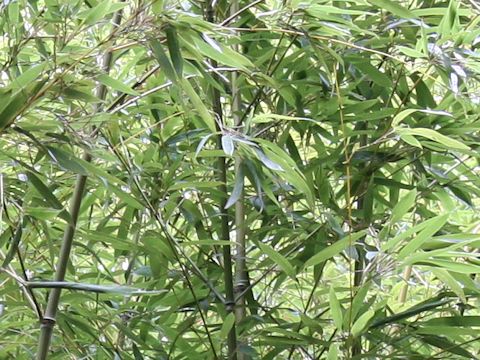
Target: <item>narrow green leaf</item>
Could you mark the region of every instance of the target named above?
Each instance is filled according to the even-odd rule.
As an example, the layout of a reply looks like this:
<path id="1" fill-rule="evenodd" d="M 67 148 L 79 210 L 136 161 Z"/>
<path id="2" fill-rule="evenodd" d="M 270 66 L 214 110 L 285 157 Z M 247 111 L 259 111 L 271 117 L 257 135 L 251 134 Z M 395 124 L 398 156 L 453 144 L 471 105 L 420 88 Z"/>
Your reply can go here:
<path id="1" fill-rule="evenodd" d="M 238 171 L 235 175 L 235 182 L 234 187 L 230 196 L 225 206 L 225 209 L 227 209 L 234 205 L 237 202 L 241 195 L 243 191 L 244 185 L 244 175 L 243 164 L 241 164 L 238 169 Z"/>
<path id="2" fill-rule="evenodd" d="M 331 245 L 320 251 L 312 257 L 305 263 L 303 267 L 305 268 L 316 265 L 325 261 L 329 259 L 338 254 L 344 250 L 351 244 L 355 244 L 355 241 L 359 239 L 365 235 L 365 231 L 361 231 L 354 233 L 350 234 L 343 238 L 337 241 Z"/>
<path id="3" fill-rule="evenodd" d="M 449 334 L 450 337 L 465 336 L 470 336 L 472 333 L 472 329 L 467 327 L 467 328 L 456 327 L 448 326 L 425 326 L 421 325 L 416 322 L 415 326 L 420 325 L 414 332 L 418 334 L 429 335 L 442 335 Z"/>
<path id="4" fill-rule="evenodd" d="M 146 206 L 140 201 L 135 198 L 125 191 L 112 184 L 109 184 L 107 188 L 115 194 L 125 203 L 137 209 L 145 209 Z"/>
<path id="5" fill-rule="evenodd" d="M 327 356 L 327 360 L 338 360 L 338 348 L 336 344 L 330 344 L 329 350 Z"/>
<path id="6" fill-rule="evenodd" d="M 7 128 L 14 122 L 16 118 L 25 107 L 30 99 L 34 96 L 36 96 L 48 79 L 42 77 L 42 79 L 26 86 L 10 96 L 7 105 L 1 109 L 0 114 L 0 132 Z M 6 93 L 1 96 L 8 96 Z"/>
<path id="7" fill-rule="evenodd" d="M 417 264 L 424 265 L 432 265 L 438 267 L 443 268 L 448 271 L 456 273 L 465 274 L 476 274 L 480 273 L 480 266 L 472 264 L 445 260 L 440 260 L 435 259 L 431 260 L 423 260 Z"/>
<path id="8" fill-rule="evenodd" d="M 461 299 L 463 303 L 467 303 L 466 297 L 461 285 L 456 281 L 454 277 L 449 274 L 446 270 L 438 268 L 439 269 L 433 268 L 431 270 L 434 275 L 441 281 L 446 285 Z"/>
<path id="9" fill-rule="evenodd" d="M 97 77 L 98 81 L 108 87 L 110 87 L 120 92 L 131 95 L 139 95 L 139 93 L 129 87 L 122 82 L 115 79 L 106 74 L 102 74 Z"/>
<path id="10" fill-rule="evenodd" d="M 10 243 L 8 251 L 6 255 L 2 264 L 2 268 L 6 268 L 14 258 L 21 240 L 23 233 L 23 229 L 26 225 L 25 216 L 18 224 L 12 239 Z"/>
<path id="11" fill-rule="evenodd" d="M 138 347 L 135 343 L 132 343 L 132 347 L 134 358 L 136 360 L 144 360 L 144 358 L 141 352 Z"/>
<path id="12" fill-rule="evenodd" d="M 432 110 L 428 109 L 407 109 L 401 111 L 396 115 L 395 116 L 392 121 L 392 126 L 395 127 L 399 124 L 406 118 L 412 114 L 418 112 L 420 112 L 433 115 L 441 115 L 451 117 L 453 116 L 449 113 L 445 111 Z"/>
<path id="13" fill-rule="evenodd" d="M 196 240 L 194 241 L 182 241 L 179 245 L 186 246 L 224 246 L 222 245 L 230 246 L 234 246 L 236 243 L 232 241 L 222 240 Z"/>
<path id="14" fill-rule="evenodd" d="M 46 63 L 41 63 L 41 64 L 34 66 L 31 67 L 20 75 L 20 76 L 14 79 L 12 83 L 16 88 L 21 88 L 25 87 L 38 79 L 46 67 Z"/>
<path id="15" fill-rule="evenodd" d="M 178 35 L 174 26 L 168 24 L 165 29 L 166 36 L 167 40 L 167 44 L 170 54 L 171 61 L 177 74 L 180 79 L 183 75 L 183 58 L 181 54 L 180 47 L 178 39 Z"/>
<path id="16" fill-rule="evenodd" d="M 212 59 L 217 61 L 222 64 L 246 70 L 248 67 L 253 68 L 254 66 L 246 57 L 239 53 L 234 51 L 223 45 L 217 42 L 204 33 L 201 38 L 195 36 L 191 37 L 193 43 L 200 52 L 204 55 Z"/>
<path id="17" fill-rule="evenodd" d="M 445 337 L 441 336 L 427 335 L 419 335 L 420 339 L 429 344 L 439 348 L 451 354 L 455 355 L 459 355 L 468 359 L 476 359 L 476 356 L 475 356 L 460 346 L 452 342 Z"/>
<path id="18" fill-rule="evenodd" d="M 341 331 L 342 330 L 343 320 L 343 311 L 340 303 L 336 295 L 335 290 L 333 286 L 330 286 L 329 296 L 330 312 L 335 325 L 337 329 Z"/>
<path id="19" fill-rule="evenodd" d="M 197 93 L 190 84 L 186 78 L 182 78 L 180 83 L 183 89 L 189 97 L 194 107 L 198 112 L 204 123 L 211 132 L 216 132 L 216 128 L 214 119 L 201 99 Z"/>
<path id="20" fill-rule="evenodd" d="M 273 161 L 267 157 L 261 149 L 254 148 L 254 149 L 258 156 L 261 162 L 268 168 L 272 170 L 279 171 L 284 171 L 284 169 L 278 164 Z"/>
<path id="21" fill-rule="evenodd" d="M 185 181 L 179 181 L 174 184 L 168 188 L 168 191 L 190 188 L 193 189 L 209 189 L 217 187 L 224 184 L 223 182 L 215 181 L 199 181 L 195 182 L 193 181 L 189 182 Z"/>
<path id="22" fill-rule="evenodd" d="M 46 202 L 51 206 L 56 209 L 63 209 L 63 205 L 50 190 L 42 181 L 41 179 L 31 172 L 27 172 L 28 179 L 38 192 L 39 194 L 43 196 Z"/>
<path id="23" fill-rule="evenodd" d="M 202 150 L 206 143 L 209 139 L 209 138 L 213 136 L 213 134 L 209 134 L 205 136 L 204 135 L 200 141 L 196 149 L 195 153 L 195 157 L 197 157 Z"/>
<path id="24" fill-rule="evenodd" d="M 261 114 L 253 117 L 254 118 L 250 121 L 253 123 L 268 123 L 272 121 L 272 120 L 289 121 L 307 121 L 315 123 L 318 123 L 314 120 L 309 118 L 301 117 L 297 117 L 278 114 Z"/>
<path id="25" fill-rule="evenodd" d="M 56 148 L 50 147 L 46 147 L 48 148 L 48 152 L 52 160 L 58 164 L 62 168 L 65 170 L 69 170 L 75 173 L 83 175 L 89 175 L 87 171 L 80 163 L 76 157 L 62 150 Z"/>
<path id="26" fill-rule="evenodd" d="M 150 45 L 153 51 L 155 57 L 162 69 L 165 73 L 166 77 L 173 82 L 177 82 L 177 78 L 175 70 L 171 62 L 168 58 L 161 44 L 157 39 L 150 40 Z"/>
<path id="27" fill-rule="evenodd" d="M 384 9 L 399 17 L 404 18 L 416 18 L 415 13 L 414 15 L 411 11 L 404 7 L 400 5 L 397 1 L 389 0 L 368 0 L 368 2 L 382 9 Z"/>
<path id="28" fill-rule="evenodd" d="M 85 169 L 91 174 L 96 176 L 98 178 L 103 181 L 107 181 L 110 183 L 120 185 L 125 185 L 125 182 L 121 180 L 100 168 L 100 167 L 88 162 L 81 159 L 75 158 L 76 163 L 77 162 Z"/>
<path id="29" fill-rule="evenodd" d="M 421 232 L 403 247 L 400 251 L 398 255 L 398 259 L 403 259 L 421 247 L 424 242 L 432 237 L 437 231 L 443 227 L 449 218 L 449 214 L 444 214 L 446 215 L 441 215 L 434 218 L 429 223 Z"/>
<path id="30" fill-rule="evenodd" d="M 395 131 L 400 135 L 410 135 L 423 137 L 436 142 L 442 145 L 447 149 L 470 150 L 470 147 L 459 141 L 446 136 L 432 129 L 422 128 L 413 128 L 409 129 L 405 128 L 395 128 Z"/>
<path id="31" fill-rule="evenodd" d="M 52 220 L 56 218 L 59 214 L 61 210 L 57 209 L 48 208 L 42 207 L 26 207 L 25 210 L 25 214 L 40 220 Z"/>
<path id="32" fill-rule="evenodd" d="M 410 228 L 405 231 L 400 232 L 399 234 L 392 238 L 387 241 L 382 247 L 382 251 L 387 251 L 395 247 L 404 240 L 413 235 L 413 234 L 422 230 L 433 222 L 437 221 L 439 216 L 432 218 L 425 221 Z"/>
<path id="33" fill-rule="evenodd" d="M 261 250 L 285 272 L 288 276 L 294 280 L 296 280 L 296 274 L 295 270 L 289 261 L 281 254 L 275 250 L 270 245 L 259 242 L 258 241 L 258 245 Z"/>
<path id="34" fill-rule="evenodd" d="M 234 313 L 229 313 L 224 320 L 222 326 L 220 330 L 219 336 L 222 340 L 226 339 L 229 333 L 233 327 L 235 322 L 235 317 Z"/>
<path id="35" fill-rule="evenodd" d="M 375 313 L 372 309 L 369 309 L 356 320 L 351 329 L 352 336 L 355 337 L 359 336 L 366 327 L 369 321 L 371 320 Z"/>
<path id="36" fill-rule="evenodd" d="M 412 114 L 419 111 L 417 110 L 419 109 L 407 109 L 401 111 L 396 115 L 394 117 L 392 121 L 392 126 L 396 126 L 406 118 Z"/>
<path id="37" fill-rule="evenodd" d="M 396 46 L 397 49 L 404 54 L 410 57 L 415 58 L 425 58 L 428 56 L 415 49 L 410 48 L 405 46 Z"/>
<path id="38" fill-rule="evenodd" d="M 418 190 L 414 189 L 410 191 L 397 203 L 392 211 L 391 222 L 392 224 L 402 219 L 402 218 L 410 209 L 415 203 L 416 198 L 417 194 L 417 191 Z"/>
<path id="39" fill-rule="evenodd" d="M 433 310 L 441 307 L 453 301 L 453 299 L 449 298 L 444 298 L 441 296 L 437 296 L 439 297 L 432 298 L 415 305 L 404 311 L 387 317 L 380 318 L 374 321 L 370 326 L 371 329 L 382 327 L 388 324 L 394 323 L 398 323 L 402 320 L 415 316 L 419 314 Z"/>
<path id="40" fill-rule="evenodd" d="M 73 87 L 69 87 L 62 90 L 62 96 L 63 96 L 68 99 L 77 100 L 89 103 L 96 103 L 100 102 L 100 99 L 89 92 L 86 92 Z"/>
<path id="41" fill-rule="evenodd" d="M 0 131 L 6 128 L 11 125 L 20 110 L 25 104 L 27 100 L 26 94 L 22 90 L 16 94 L 12 96 L 10 101 L 6 107 L 0 112 Z"/>
<path id="42" fill-rule="evenodd" d="M 414 137 L 410 135 L 405 134 L 401 134 L 403 135 L 400 135 L 400 139 L 402 140 L 406 143 L 415 147 L 417 147 L 421 149 L 423 149 L 423 147 L 421 143 Z"/>
<path id="43" fill-rule="evenodd" d="M 464 315 L 460 316 L 450 316 L 434 318 L 428 320 L 421 323 L 429 326 L 438 326 L 461 327 L 480 327 L 480 316 L 471 316 Z"/>
<path id="44" fill-rule="evenodd" d="M 98 2 L 98 4 L 87 12 L 85 18 L 84 23 L 87 25 L 92 25 L 96 23 L 103 18 L 104 18 L 104 16 L 108 14 L 111 3 L 109 0 L 102 0 Z"/>
<path id="45" fill-rule="evenodd" d="M 392 88 L 392 82 L 389 76 L 384 73 L 380 71 L 374 66 L 370 64 L 368 59 L 363 59 L 363 62 L 355 62 L 354 65 L 357 68 L 363 73 L 369 77 L 373 82 L 380 86 L 388 88 Z"/>

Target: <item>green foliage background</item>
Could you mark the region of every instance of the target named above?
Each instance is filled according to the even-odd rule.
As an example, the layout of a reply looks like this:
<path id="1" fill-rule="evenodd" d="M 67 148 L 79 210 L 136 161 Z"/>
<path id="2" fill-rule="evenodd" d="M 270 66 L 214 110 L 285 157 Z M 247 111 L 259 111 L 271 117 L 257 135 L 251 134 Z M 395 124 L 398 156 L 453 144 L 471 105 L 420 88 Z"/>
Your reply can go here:
<path id="1" fill-rule="evenodd" d="M 15 0 L 0 3 L 0 203 L 0 285 L 0 359 L 34 359 L 50 288 L 63 288 L 49 359 L 366 359 L 475 359 L 479 357 L 479 206 L 480 185 L 478 170 L 480 6 L 473 0 L 216 1 L 210 4 L 201 1 Z M 69 226 L 76 229 L 64 282 L 54 282 L 63 233 Z M 74 185 L 83 176 L 88 177 L 76 221 L 70 208 Z"/>

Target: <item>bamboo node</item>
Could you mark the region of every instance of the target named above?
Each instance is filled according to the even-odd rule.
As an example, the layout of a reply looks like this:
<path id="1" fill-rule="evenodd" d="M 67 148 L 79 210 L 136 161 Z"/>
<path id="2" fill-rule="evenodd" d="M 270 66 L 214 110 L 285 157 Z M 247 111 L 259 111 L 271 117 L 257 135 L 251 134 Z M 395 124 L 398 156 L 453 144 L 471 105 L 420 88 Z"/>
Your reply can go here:
<path id="1" fill-rule="evenodd" d="M 49 317 L 44 316 L 41 320 L 41 325 L 44 326 L 54 326 L 56 322 L 55 318 Z"/>

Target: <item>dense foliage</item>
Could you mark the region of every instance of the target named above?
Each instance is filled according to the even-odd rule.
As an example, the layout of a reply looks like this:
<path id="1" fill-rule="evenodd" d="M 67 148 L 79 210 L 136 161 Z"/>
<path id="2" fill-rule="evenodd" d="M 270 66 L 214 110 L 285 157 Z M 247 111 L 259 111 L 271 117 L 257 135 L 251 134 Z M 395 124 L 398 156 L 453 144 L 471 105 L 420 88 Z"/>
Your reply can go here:
<path id="1" fill-rule="evenodd" d="M 11 0 L 0 3 L 0 168 L 0 359 L 10 359 L 113 359 L 448 359 L 480 357 L 479 216 L 480 181 L 478 176 L 480 41 L 480 6 L 473 0 L 370 0 L 212 1 Z"/>

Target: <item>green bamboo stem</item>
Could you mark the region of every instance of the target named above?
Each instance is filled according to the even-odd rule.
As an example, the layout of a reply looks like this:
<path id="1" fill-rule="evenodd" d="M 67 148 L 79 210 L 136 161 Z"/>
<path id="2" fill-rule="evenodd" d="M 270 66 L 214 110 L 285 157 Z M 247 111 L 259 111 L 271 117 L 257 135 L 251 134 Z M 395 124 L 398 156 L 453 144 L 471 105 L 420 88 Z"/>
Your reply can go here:
<path id="1" fill-rule="evenodd" d="M 408 282 L 411 276 L 412 270 L 412 266 L 410 265 L 411 266 L 407 266 L 404 270 L 403 276 L 402 277 L 405 282 L 402 287 L 398 298 L 399 303 L 403 305 L 406 301 L 409 286 Z"/>
<path id="2" fill-rule="evenodd" d="M 74 190 L 70 205 L 70 211 L 71 221 L 65 228 L 55 274 L 54 281 L 64 281 L 67 267 L 69 260 L 80 209 L 87 180 L 87 176 L 83 175 L 78 175 L 76 181 Z M 47 305 L 40 327 L 40 334 L 36 357 L 37 360 L 45 360 L 48 356 L 51 341 L 60 299 L 61 292 L 61 288 L 55 288 L 50 291 Z M 102 70 L 106 72 L 110 71 L 112 60 L 112 52 L 107 52 L 103 58 L 102 63 Z M 101 84 L 97 88 L 96 95 L 101 100 L 105 99 L 106 93 L 106 86 Z M 118 10 L 114 16 L 113 23 L 115 28 L 120 24 L 122 16 L 122 11 Z M 91 162 L 92 158 L 87 151 L 83 156 L 83 161 Z M 95 105 L 94 112 L 100 111 L 100 105 Z"/>
<path id="3" fill-rule="evenodd" d="M 235 314 L 237 326 L 246 318 L 246 305 L 245 298 L 242 294 L 248 285 L 246 258 L 246 235 L 245 212 L 245 195 L 243 187 L 241 193 L 235 205 L 236 250 L 235 269 L 235 285 L 234 289 L 236 302 L 235 307 Z M 231 77 L 231 86 L 232 100 L 231 109 L 235 127 L 238 128 L 242 125 L 241 106 L 241 96 L 238 78 L 239 74 L 236 72 L 232 72 Z M 238 154 L 235 158 L 235 180 L 239 181 L 238 177 L 243 177 L 242 166 L 242 159 Z M 239 4 L 238 0 L 233 0 L 231 4 L 230 11 L 231 16 L 237 16 L 239 9 Z M 247 360 L 247 354 L 237 351 L 237 356 L 238 360 Z M 239 47 L 235 44 L 234 50 L 238 51 Z"/>
<path id="4" fill-rule="evenodd" d="M 356 291 L 361 287 L 363 275 L 365 267 L 365 258 L 364 247 L 362 246 L 365 242 L 365 236 L 359 240 L 361 245 L 357 247 L 357 253 L 358 257 L 354 264 L 354 279 L 353 284 Z M 359 222 L 365 223 L 371 220 L 364 217 L 365 197 L 366 191 L 369 185 L 367 180 L 365 187 L 367 188 L 360 190 L 362 191 L 357 200 L 357 209 L 359 214 L 362 214 Z M 362 341 L 361 337 L 355 338 L 352 344 L 351 351 L 352 357 L 354 356 L 361 355 L 363 351 L 362 346 Z M 368 143 L 368 137 L 365 135 L 360 135 L 360 146 L 365 147 Z M 364 122 L 358 124 L 358 128 L 361 130 L 366 130 L 368 125 Z"/>
<path id="5" fill-rule="evenodd" d="M 218 158 L 217 165 L 217 178 L 223 184 L 219 186 L 220 192 L 224 194 L 218 203 L 221 216 L 220 232 L 219 235 L 221 240 L 230 240 L 230 229 L 228 221 L 228 212 L 226 208 L 227 198 L 228 200 L 227 179 L 227 169 L 225 157 L 222 156 Z M 225 302 L 226 310 L 229 314 L 234 310 L 235 306 L 232 267 L 232 262 L 231 249 L 230 245 L 224 245 L 222 247 L 224 271 L 225 293 Z M 227 337 L 228 349 L 228 359 L 236 359 L 236 350 L 237 346 L 236 335 L 236 329 L 233 325 Z M 212 89 L 213 108 L 216 115 L 221 117 L 221 110 L 220 95 L 217 89 Z M 219 149 L 222 149 L 221 136 L 217 136 L 217 145 Z"/>
<path id="6" fill-rule="evenodd" d="M 66 270 L 68 263 L 80 207 L 86 183 L 87 177 L 83 175 L 78 175 L 70 207 L 71 222 L 67 226 L 65 230 L 55 275 L 55 281 L 64 281 Z M 61 292 L 61 288 L 53 288 L 49 295 L 47 306 L 40 327 L 41 331 L 37 354 L 37 360 L 45 360 L 47 357 L 51 341 L 53 330 L 56 320 L 56 316 Z M 87 153 L 83 158 L 87 161 L 92 160 Z"/>
<path id="7" fill-rule="evenodd" d="M 216 166 L 217 179 L 223 184 L 218 187 L 220 191 L 223 195 L 219 201 L 220 221 L 221 221 L 219 235 L 221 240 L 230 240 L 230 228 L 228 218 L 228 213 L 226 206 L 228 197 L 227 182 L 227 167 L 225 157 L 222 156 L 218 158 Z M 234 286 L 233 279 L 231 245 L 222 246 L 224 271 L 225 299 L 225 308 L 228 313 L 232 313 L 235 308 Z M 212 86 L 211 95 L 212 93 L 212 107 L 217 121 L 216 122 L 217 131 L 220 133 L 217 137 L 217 147 L 222 150 L 221 135 L 221 124 L 223 123 L 222 114 L 222 107 L 220 99 L 220 91 Z M 236 327 L 234 324 L 227 335 L 228 359 L 237 360 L 237 348 Z M 214 8 L 213 1 L 208 1 L 206 9 L 206 20 L 212 23 L 214 22 Z M 216 61 L 211 61 L 212 67 L 217 67 Z M 213 74 L 214 78 L 217 75 Z"/>
<path id="8" fill-rule="evenodd" d="M 220 233 L 219 234 L 221 240 L 230 240 L 230 229 L 228 221 L 228 212 L 226 208 L 226 204 L 228 196 L 227 185 L 227 169 L 225 157 L 221 156 L 217 162 L 217 178 L 223 184 L 219 186 L 220 192 L 224 194 L 219 202 L 219 208 L 221 215 Z M 235 306 L 233 281 L 231 248 L 229 244 L 222 247 L 224 271 L 225 293 L 225 306 L 228 313 L 234 311 Z M 237 343 L 236 338 L 236 329 L 233 325 L 227 337 L 228 349 L 228 359 L 237 359 L 236 354 Z M 220 114 L 216 111 L 221 111 L 219 94 L 217 89 L 213 89 L 214 110 L 216 114 Z M 219 149 L 222 149 L 221 136 L 218 136 L 217 141 L 217 145 Z"/>

